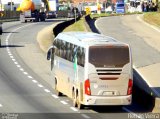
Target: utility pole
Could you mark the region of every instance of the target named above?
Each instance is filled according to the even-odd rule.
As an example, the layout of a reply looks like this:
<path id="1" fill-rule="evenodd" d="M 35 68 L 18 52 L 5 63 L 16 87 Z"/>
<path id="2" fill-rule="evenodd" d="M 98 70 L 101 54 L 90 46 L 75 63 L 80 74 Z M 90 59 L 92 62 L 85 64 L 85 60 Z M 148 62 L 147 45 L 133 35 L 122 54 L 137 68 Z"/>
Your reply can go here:
<path id="1" fill-rule="evenodd" d="M 12 0 L 11 1 L 11 11 L 13 11 L 13 7 Z"/>

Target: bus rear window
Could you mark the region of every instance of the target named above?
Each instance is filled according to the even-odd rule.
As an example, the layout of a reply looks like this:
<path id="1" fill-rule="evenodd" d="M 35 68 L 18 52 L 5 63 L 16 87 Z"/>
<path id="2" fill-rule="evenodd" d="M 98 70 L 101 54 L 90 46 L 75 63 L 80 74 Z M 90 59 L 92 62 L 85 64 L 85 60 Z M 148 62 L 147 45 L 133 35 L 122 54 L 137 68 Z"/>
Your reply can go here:
<path id="1" fill-rule="evenodd" d="M 129 63 L 129 49 L 128 47 L 118 46 L 113 47 L 103 46 L 91 46 L 89 49 L 89 62 L 95 66 L 96 67 L 122 67 L 126 64 Z"/>

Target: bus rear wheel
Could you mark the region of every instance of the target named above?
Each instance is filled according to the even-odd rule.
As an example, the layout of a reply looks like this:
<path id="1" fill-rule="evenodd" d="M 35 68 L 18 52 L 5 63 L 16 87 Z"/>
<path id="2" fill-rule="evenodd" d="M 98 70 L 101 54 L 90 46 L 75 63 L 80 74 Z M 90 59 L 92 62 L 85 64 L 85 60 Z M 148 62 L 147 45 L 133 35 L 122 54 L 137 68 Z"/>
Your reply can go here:
<path id="1" fill-rule="evenodd" d="M 72 93 L 73 105 L 75 107 L 77 107 L 77 103 L 75 91 L 73 89 Z"/>
<path id="2" fill-rule="evenodd" d="M 56 82 L 55 87 L 56 95 L 58 96 L 62 96 L 62 94 L 59 90 L 58 92 L 57 85 L 57 84 Z"/>
<path id="3" fill-rule="evenodd" d="M 84 107 L 84 105 L 80 103 L 79 94 L 77 94 L 77 99 L 76 100 L 78 109 L 83 109 Z"/>

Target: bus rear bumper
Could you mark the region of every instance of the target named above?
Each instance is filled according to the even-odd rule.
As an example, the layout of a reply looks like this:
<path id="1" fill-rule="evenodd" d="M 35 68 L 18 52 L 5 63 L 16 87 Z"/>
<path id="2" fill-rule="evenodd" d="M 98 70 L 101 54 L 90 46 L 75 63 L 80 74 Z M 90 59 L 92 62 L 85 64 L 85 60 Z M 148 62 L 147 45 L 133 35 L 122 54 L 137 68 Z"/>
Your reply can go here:
<path id="1" fill-rule="evenodd" d="M 132 101 L 132 95 L 122 96 L 111 97 L 97 96 L 87 96 L 86 94 L 85 99 L 83 104 L 86 105 L 130 105 Z"/>

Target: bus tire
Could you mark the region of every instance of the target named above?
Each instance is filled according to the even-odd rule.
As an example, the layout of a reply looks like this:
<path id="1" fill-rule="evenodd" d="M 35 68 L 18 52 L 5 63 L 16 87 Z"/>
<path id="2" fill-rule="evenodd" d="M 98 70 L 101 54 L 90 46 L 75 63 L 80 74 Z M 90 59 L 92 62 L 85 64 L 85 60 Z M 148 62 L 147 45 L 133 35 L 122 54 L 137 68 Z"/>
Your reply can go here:
<path id="1" fill-rule="evenodd" d="M 77 107 L 77 103 L 75 91 L 73 89 L 72 93 L 73 105 L 75 107 Z"/>
<path id="2" fill-rule="evenodd" d="M 77 100 L 76 98 L 77 102 L 77 105 L 78 109 L 84 109 L 84 105 L 80 103 L 79 96 L 78 92 L 77 95 Z"/>
<path id="3" fill-rule="evenodd" d="M 57 81 L 55 80 L 56 81 L 55 86 L 56 95 L 58 96 L 62 96 L 62 93 L 58 91 L 57 86 Z"/>

